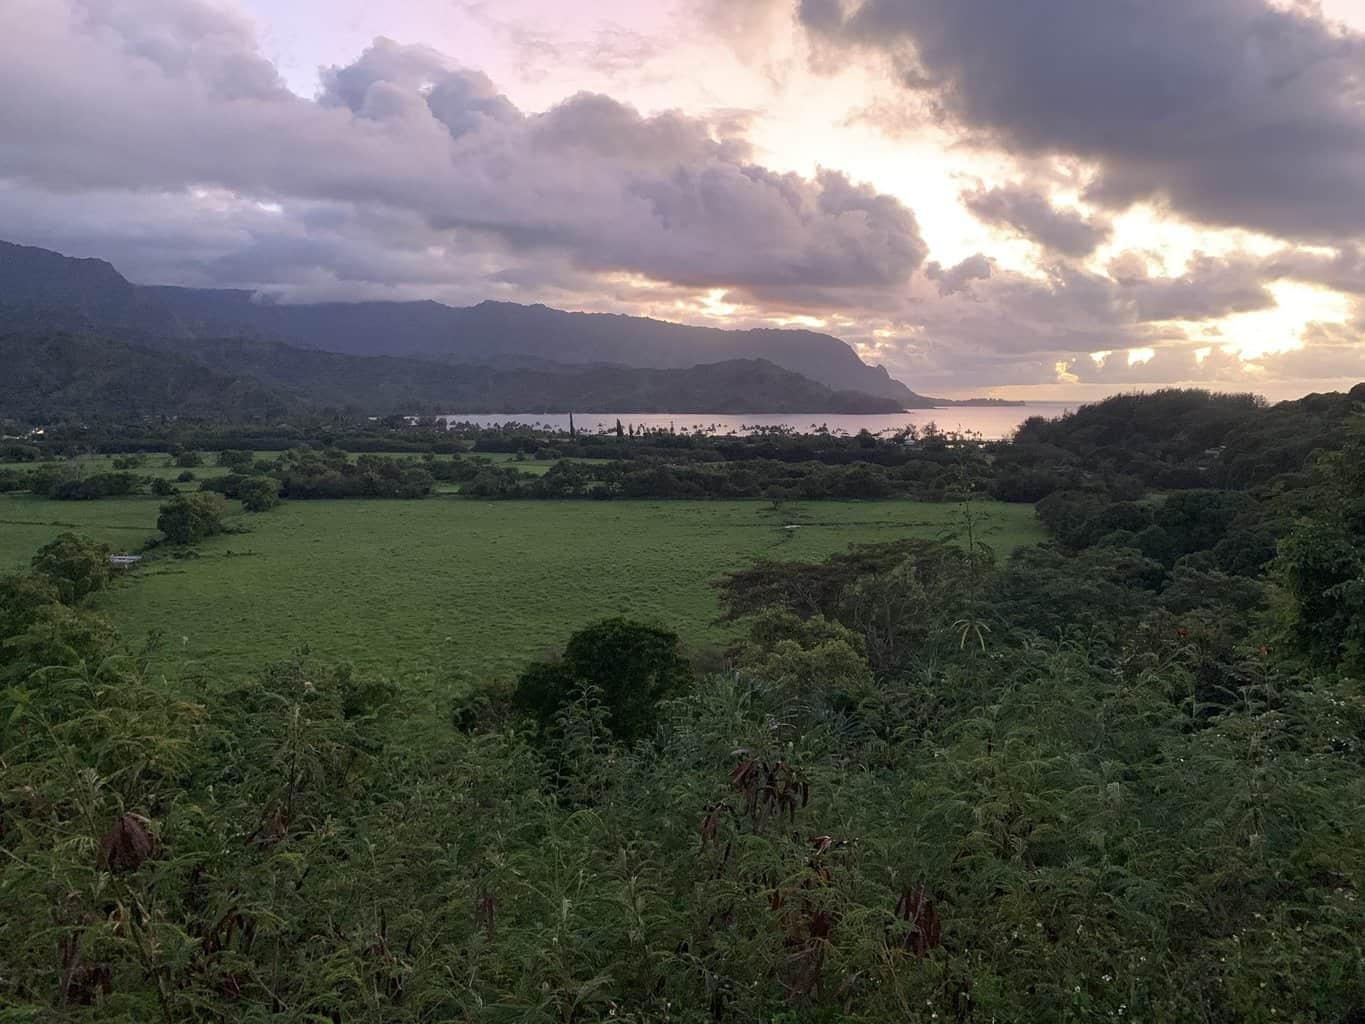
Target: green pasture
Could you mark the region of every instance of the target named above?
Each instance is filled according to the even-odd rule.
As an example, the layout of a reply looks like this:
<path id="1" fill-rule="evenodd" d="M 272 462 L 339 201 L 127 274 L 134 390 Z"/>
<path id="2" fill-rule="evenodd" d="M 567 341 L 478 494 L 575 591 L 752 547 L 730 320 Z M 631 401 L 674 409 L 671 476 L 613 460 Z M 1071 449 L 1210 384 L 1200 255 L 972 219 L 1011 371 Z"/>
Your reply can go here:
<path id="1" fill-rule="evenodd" d="M 960 514 L 957 506 L 907 501 L 815 502 L 777 507 L 765 501 L 594 501 L 497 502 L 436 496 L 422 501 L 357 500 L 290 502 L 259 516 L 233 512 L 230 522 L 246 532 L 214 537 L 180 558 L 163 549 L 97 601 L 130 639 L 161 630 L 168 659 L 199 662 L 215 675 L 244 672 L 307 643 L 317 652 L 350 660 L 363 670 L 393 675 L 432 671 L 469 682 L 512 675 L 528 658 L 561 645 L 577 627 L 618 613 L 668 624 L 693 647 L 724 642 L 729 632 L 715 623 L 718 608 L 710 582 L 725 571 L 764 556 L 787 560 L 818 559 L 857 543 L 911 536 L 935 537 L 954 527 Z M 140 498 L 66 503 L 13 494 L 0 497 L 0 568 L 19 568 L 43 542 L 67 528 L 130 550 L 154 535 L 158 499 Z M 1042 536 L 1028 505 L 977 504 L 985 537 L 1002 552 Z"/>
<path id="2" fill-rule="evenodd" d="M 157 536 L 156 523 L 159 507 L 165 499 L 145 495 L 103 499 L 96 501 L 56 501 L 23 493 L 0 495 L 0 573 L 26 567 L 35 550 L 61 533 L 69 531 L 106 543 L 116 551 L 136 552 L 147 541 Z M 197 483 L 187 486 L 197 489 Z"/>

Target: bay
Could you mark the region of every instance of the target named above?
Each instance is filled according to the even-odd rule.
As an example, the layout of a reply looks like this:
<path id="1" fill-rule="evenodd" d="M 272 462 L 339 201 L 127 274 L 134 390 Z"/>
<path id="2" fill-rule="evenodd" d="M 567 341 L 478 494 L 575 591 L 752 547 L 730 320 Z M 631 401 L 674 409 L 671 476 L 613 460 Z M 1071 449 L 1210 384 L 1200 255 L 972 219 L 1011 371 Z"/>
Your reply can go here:
<path id="1" fill-rule="evenodd" d="M 912 425 L 922 430 L 931 425 L 944 432 L 978 435 L 987 440 L 1008 439 L 1023 421 L 1036 415 L 1052 419 L 1075 409 L 1075 403 L 1029 403 L 1023 406 L 958 406 L 910 410 L 889 414 L 857 415 L 833 414 L 747 414 L 725 415 L 688 413 L 574 413 L 575 429 L 589 433 L 613 433 L 618 420 L 626 428 L 724 435 L 753 433 L 757 429 L 787 428 L 804 434 L 819 431 L 853 435 L 864 429 L 879 435 L 892 435 Z M 570 414 L 526 413 L 470 414 L 453 413 L 438 417 L 450 424 L 465 422 L 485 428 L 515 423 L 552 431 L 568 431 Z"/>

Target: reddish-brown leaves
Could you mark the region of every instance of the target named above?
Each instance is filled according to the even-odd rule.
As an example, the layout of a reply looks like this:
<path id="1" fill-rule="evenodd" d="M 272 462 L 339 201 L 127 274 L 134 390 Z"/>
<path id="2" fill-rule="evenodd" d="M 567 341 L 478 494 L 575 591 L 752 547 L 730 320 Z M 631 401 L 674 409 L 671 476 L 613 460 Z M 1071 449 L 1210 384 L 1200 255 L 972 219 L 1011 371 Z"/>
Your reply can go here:
<path id="1" fill-rule="evenodd" d="M 92 1005 L 99 996 L 108 996 L 112 991 L 112 970 L 105 964 L 88 965 L 83 962 L 80 930 L 62 934 L 58 941 L 58 952 L 62 969 L 62 980 L 57 1005 Z"/>
<path id="2" fill-rule="evenodd" d="M 147 819 L 135 814 L 125 813 L 115 818 L 110 829 L 100 841 L 99 867 L 115 872 L 129 872 L 137 870 L 142 864 L 156 856 L 157 851 L 155 842 L 148 828 L 149 823 Z"/>
<path id="3" fill-rule="evenodd" d="M 756 832 L 774 811 L 794 821 L 797 809 L 808 805 L 810 796 L 809 784 L 801 773 L 785 761 L 770 762 L 745 755 L 730 773 L 730 785 L 743 795 L 745 803 L 744 814 L 748 816 Z"/>
<path id="4" fill-rule="evenodd" d="M 475 910 L 475 924 L 483 929 L 487 941 L 491 942 L 495 939 L 496 931 L 496 922 L 497 902 L 495 896 L 486 891 L 477 903 Z"/>
<path id="5" fill-rule="evenodd" d="M 920 958 L 941 944 L 941 919 L 923 884 L 905 888 L 897 905 L 896 915 L 913 927 L 903 936 L 902 942 Z"/>
<path id="6" fill-rule="evenodd" d="M 265 816 L 256 830 L 247 837 L 247 845 L 257 845 L 268 848 L 272 847 L 282 841 L 288 834 L 290 821 L 288 813 L 282 808 L 276 808 Z"/>

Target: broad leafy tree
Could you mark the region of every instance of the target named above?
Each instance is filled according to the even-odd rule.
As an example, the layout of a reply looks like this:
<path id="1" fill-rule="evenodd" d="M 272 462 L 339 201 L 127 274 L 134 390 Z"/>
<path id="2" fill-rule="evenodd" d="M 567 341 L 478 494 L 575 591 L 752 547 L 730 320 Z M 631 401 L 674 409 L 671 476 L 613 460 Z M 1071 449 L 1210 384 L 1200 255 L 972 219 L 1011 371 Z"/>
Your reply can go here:
<path id="1" fill-rule="evenodd" d="M 161 506 L 157 526 L 169 543 L 184 545 L 196 543 L 223 530 L 224 501 L 219 494 L 208 492 L 176 496 Z"/>
<path id="2" fill-rule="evenodd" d="M 66 532 L 39 549 L 32 559 L 32 568 L 35 573 L 48 579 L 56 588 L 63 603 L 74 604 L 106 586 L 110 578 L 110 548 L 104 544 Z"/>

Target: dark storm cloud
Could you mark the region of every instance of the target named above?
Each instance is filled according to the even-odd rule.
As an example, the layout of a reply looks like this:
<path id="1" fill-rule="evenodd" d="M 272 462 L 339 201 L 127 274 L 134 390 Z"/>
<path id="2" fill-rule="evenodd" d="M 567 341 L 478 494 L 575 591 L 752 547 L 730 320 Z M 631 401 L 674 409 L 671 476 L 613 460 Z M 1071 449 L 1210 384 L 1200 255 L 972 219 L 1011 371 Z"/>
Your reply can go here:
<path id="1" fill-rule="evenodd" d="M 1301 5 L 1288 10 L 1260 0 L 870 0 L 852 6 L 838 0 L 799 0 L 800 18 L 819 41 L 883 51 L 916 101 L 930 96 L 943 119 L 1022 156 L 1065 152 L 1097 162 L 1100 172 L 1087 197 L 1118 208 L 1144 198 L 1165 198 L 1179 214 L 1209 224 L 1246 227 L 1293 239 L 1341 239 L 1365 234 L 1365 36 L 1332 26 Z"/>
<path id="2" fill-rule="evenodd" d="M 548 263 L 594 271 L 626 271 L 690 287 L 895 287 L 921 263 L 926 252 L 913 214 L 901 202 L 829 170 L 812 178 L 774 172 L 752 161 L 746 144 L 724 134 L 732 114 L 716 122 L 676 113 L 647 116 L 609 97 L 582 93 L 541 114 L 520 112 L 482 73 L 454 67 L 432 49 L 378 40 L 351 65 L 326 69 L 317 102 L 284 91 L 245 25 L 202 0 L 18 0 L 0 43 L 0 93 L 25 101 L 0 105 L 0 176 L 37 190 L 165 192 L 211 189 L 282 203 L 285 217 L 302 204 L 345 204 L 407 213 L 435 232 L 460 235 L 466 245 L 540 252 Z M 401 251 L 408 243 L 401 235 L 386 240 Z"/>
<path id="3" fill-rule="evenodd" d="M 1107 222 L 1090 220 L 1077 211 L 1055 208 L 1043 193 L 1023 186 L 1008 186 L 965 193 L 962 198 L 967 208 L 982 221 L 995 226 L 1004 227 L 1058 254 L 1074 257 L 1086 257 L 1109 238 L 1110 228 Z"/>

